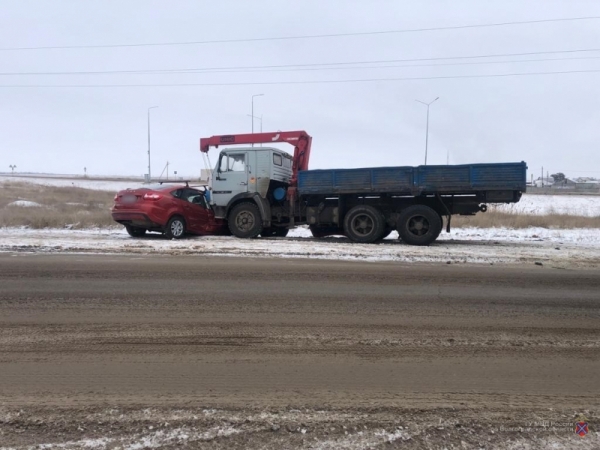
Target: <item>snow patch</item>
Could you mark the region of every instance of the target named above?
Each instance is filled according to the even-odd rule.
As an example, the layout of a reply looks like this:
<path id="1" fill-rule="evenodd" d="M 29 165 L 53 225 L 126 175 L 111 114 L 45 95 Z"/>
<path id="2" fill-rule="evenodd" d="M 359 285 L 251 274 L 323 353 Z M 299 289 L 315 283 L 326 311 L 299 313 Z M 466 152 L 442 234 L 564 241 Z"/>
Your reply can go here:
<path id="1" fill-rule="evenodd" d="M 25 200 L 18 200 L 12 202 L 7 205 L 9 207 L 44 207 L 43 205 L 36 202 Z"/>
<path id="2" fill-rule="evenodd" d="M 42 444 L 32 447 L 23 447 L 31 450 L 35 449 L 50 450 L 62 449 L 66 450 L 85 449 L 98 449 L 102 450 L 112 448 L 116 448 L 126 450 L 138 450 L 158 448 L 166 446 L 179 445 L 212 440 L 218 437 L 225 437 L 240 433 L 244 430 L 229 427 L 214 427 L 205 431 L 183 428 L 179 428 L 171 430 L 161 430 L 145 434 L 139 434 L 118 438 L 112 438 L 84 439 L 59 443 L 52 443 Z M 7 447 L 0 447 L 0 450 L 13 450 L 13 448 Z"/>

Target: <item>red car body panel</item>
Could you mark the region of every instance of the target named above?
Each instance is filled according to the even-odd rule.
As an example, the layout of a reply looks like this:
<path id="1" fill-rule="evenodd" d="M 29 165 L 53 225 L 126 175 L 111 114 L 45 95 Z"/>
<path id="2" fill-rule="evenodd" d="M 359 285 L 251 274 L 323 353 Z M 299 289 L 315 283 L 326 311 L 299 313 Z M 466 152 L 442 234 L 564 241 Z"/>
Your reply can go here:
<path id="1" fill-rule="evenodd" d="M 187 233 L 199 235 L 217 235 L 228 234 L 228 229 L 224 220 L 215 218 L 214 213 L 210 208 L 204 198 L 202 191 L 183 185 L 163 185 L 150 188 L 129 189 L 120 191 L 115 195 L 115 202 L 111 210 L 113 220 L 124 225 L 154 231 L 163 232 L 172 216 L 181 216 L 185 219 Z M 193 203 L 187 199 L 194 199 Z"/>

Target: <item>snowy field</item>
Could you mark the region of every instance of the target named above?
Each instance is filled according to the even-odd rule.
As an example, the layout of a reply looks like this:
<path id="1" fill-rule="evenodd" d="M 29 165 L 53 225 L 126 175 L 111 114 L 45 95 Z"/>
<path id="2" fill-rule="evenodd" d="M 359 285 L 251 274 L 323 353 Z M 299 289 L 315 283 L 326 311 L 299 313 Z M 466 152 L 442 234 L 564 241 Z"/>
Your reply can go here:
<path id="1" fill-rule="evenodd" d="M 600 217 L 600 196 L 588 195 L 532 195 L 524 194 L 519 202 L 514 204 L 494 205 L 489 209 L 514 214 L 521 214 L 542 215 L 555 213 L 558 214 L 565 214 L 577 216 Z"/>
<path id="2" fill-rule="evenodd" d="M 142 181 L 137 181 L 133 180 L 129 181 L 105 180 L 77 178 L 39 177 L 0 175 L 0 183 L 7 182 L 21 182 L 47 186 L 52 186 L 65 187 L 70 186 L 88 189 L 116 192 L 123 189 L 133 188 L 138 188 L 143 186 Z"/>
<path id="3" fill-rule="evenodd" d="M 133 239 L 121 228 L 86 230 L 45 229 L 41 230 L 8 228 L 0 230 L 0 252 L 8 252 L 16 255 L 24 253 L 96 253 L 127 254 L 139 257 L 150 257 L 163 255 L 263 257 L 328 259 L 358 261 L 420 262 L 425 263 L 443 262 L 448 263 L 504 264 L 537 263 L 553 267 L 600 267 L 600 233 L 597 229 L 553 230 L 537 228 L 515 230 L 507 229 L 487 229 L 465 228 L 453 230 L 450 234 L 442 233 L 438 241 L 429 247 L 417 247 L 404 244 L 398 240 L 395 232 L 380 244 L 355 244 L 344 238 L 312 238 L 308 229 L 301 227 L 292 231 L 287 238 L 262 238 L 249 240 L 218 236 L 204 237 L 191 237 L 181 240 L 168 240 L 157 234 L 150 234 L 145 238 Z"/>

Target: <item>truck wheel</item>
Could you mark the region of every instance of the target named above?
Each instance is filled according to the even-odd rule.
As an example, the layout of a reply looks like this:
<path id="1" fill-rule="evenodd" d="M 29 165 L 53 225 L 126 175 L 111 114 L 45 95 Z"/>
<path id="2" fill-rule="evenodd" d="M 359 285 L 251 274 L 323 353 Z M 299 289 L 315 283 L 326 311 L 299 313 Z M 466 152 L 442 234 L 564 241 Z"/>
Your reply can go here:
<path id="1" fill-rule="evenodd" d="M 353 208 L 347 213 L 344 222 L 344 230 L 347 236 L 353 241 L 363 243 L 371 243 L 376 241 L 383 236 L 385 228 L 385 222 L 383 214 L 377 209 L 371 206 L 365 205 L 360 205 Z"/>
<path id="2" fill-rule="evenodd" d="M 438 213 L 430 207 L 422 205 L 414 205 L 407 208 L 400 213 L 397 229 L 401 239 L 406 243 L 412 245 L 426 246 L 436 240 L 440 233 L 442 228 L 442 222 Z"/>
<path id="3" fill-rule="evenodd" d="M 180 216 L 173 216 L 169 221 L 164 232 L 165 236 L 169 239 L 180 239 L 184 237 L 186 232 L 186 227 L 185 220 Z"/>
<path id="4" fill-rule="evenodd" d="M 126 230 L 128 234 L 132 237 L 141 237 L 145 235 L 146 233 L 146 229 L 134 227 L 130 225 L 125 225 Z"/>
<path id="5" fill-rule="evenodd" d="M 254 203 L 245 202 L 234 206 L 228 216 L 228 225 L 231 232 L 234 236 L 241 238 L 255 238 L 263 231 L 262 220 L 258 208 Z"/>
<path id="6" fill-rule="evenodd" d="M 270 227 L 265 229 L 260 233 L 261 237 L 286 237 L 289 231 L 289 229 L 288 228 L 278 227 Z"/>

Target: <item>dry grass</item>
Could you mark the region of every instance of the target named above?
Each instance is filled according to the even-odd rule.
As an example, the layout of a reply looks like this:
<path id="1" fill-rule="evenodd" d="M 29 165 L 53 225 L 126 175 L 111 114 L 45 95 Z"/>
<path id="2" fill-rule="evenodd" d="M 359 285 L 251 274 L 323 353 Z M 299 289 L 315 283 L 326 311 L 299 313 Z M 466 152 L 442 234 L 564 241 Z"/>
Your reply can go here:
<path id="1" fill-rule="evenodd" d="M 0 227 L 25 226 L 33 228 L 59 228 L 66 227 L 79 228 L 102 227 L 114 225 L 109 211 L 115 193 L 74 187 L 64 187 L 42 186 L 28 183 L 16 182 L 8 182 L 0 184 Z M 9 206 L 13 201 L 24 200 L 39 203 L 42 207 L 31 207 Z"/>
<path id="2" fill-rule="evenodd" d="M 474 216 L 453 216 L 452 221 L 452 227 L 467 227 L 490 228 L 494 227 L 517 228 L 525 228 L 534 227 L 563 229 L 586 228 L 600 228 L 600 217 L 593 217 L 577 216 L 554 213 L 542 215 L 513 214 L 495 211 L 490 211 L 483 213 L 479 213 Z"/>

